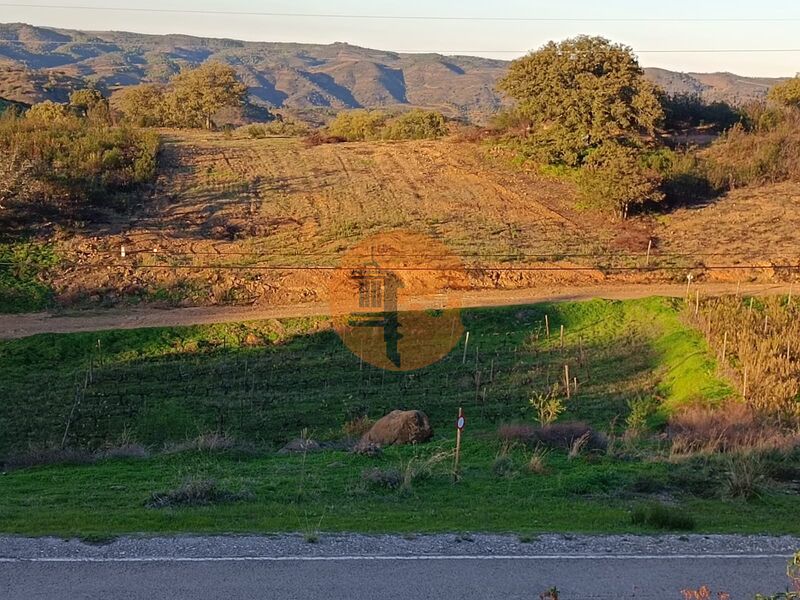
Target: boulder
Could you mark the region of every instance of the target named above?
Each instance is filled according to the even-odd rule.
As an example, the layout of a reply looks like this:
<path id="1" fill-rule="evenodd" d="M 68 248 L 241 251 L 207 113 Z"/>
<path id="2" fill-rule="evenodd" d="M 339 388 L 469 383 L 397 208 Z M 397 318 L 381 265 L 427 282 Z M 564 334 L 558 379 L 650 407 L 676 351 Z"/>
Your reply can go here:
<path id="1" fill-rule="evenodd" d="M 422 443 L 431 439 L 433 432 L 427 415 L 423 412 L 414 410 L 408 411 L 395 410 L 380 419 L 363 435 L 356 448 L 367 448 L 371 446 L 384 447 L 384 446 Z"/>

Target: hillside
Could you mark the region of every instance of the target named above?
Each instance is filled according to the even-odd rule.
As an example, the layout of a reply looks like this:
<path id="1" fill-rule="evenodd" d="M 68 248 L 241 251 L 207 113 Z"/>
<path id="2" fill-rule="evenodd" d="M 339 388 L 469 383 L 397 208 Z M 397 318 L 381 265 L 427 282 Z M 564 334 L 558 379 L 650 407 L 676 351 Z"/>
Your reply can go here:
<path id="1" fill-rule="evenodd" d="M 23 24 L 0 24 L 0 96 L 29 103 L 46 99 L 59 100 L 80 78 L 107 90 L 144 81 L 164 82 L 186 65 L 196 65 L 206 60 L 220 60 L 235 66 L 250 89 L 252 99 L 269 107 L 301 109 L 338 109 L 416 106 L 435 108 L 453 116 L 480 118 L 495 111 L 504 102 L 495 90 L 496 82 L 506 69 L 508 62 L 483 58 L 434 54 L 407 54 L 362 48 L 343 43 L 328 45 L 256 42 L 173 35 L 161 36 L 122 32 L 87 32 L 39 27 Z M 771 85 L 780 80 L 742 77 L 728 73 L 711 74 L 677 73 L 660 69 L 647 69 L 648 76 L 670 92 L 692 92 L 714 100 L 741 102 L 763 96 Z"/>
<path id="2" fill-rule="evenodd" d="M 624 223 L 610 221 L 598 213 L 576 210 L 574 186 L 513 165 L 501 148 L 484 147 L 450 138 L 436 141 L 372 142 L 307 146 L 298 138 L 251 139 L 241 132 L 233 134 L 162 130 L 163 146 L 157 179 L 151 191 L 125 213 L 111 213 L 79 227 L 73 234 L 53 237 L 46 224 L 43 232 L 50 241 L 35 260 L 46 270 L 42 278 L 19 281 L 0 298 L 0 311 L 21 311 L 43 309 L 48 299 L 69 306 L 123 305 L 132 302 L 190 305 L 226 304 L 270 306 L 303 302 L 325 302 L 330 273 L 304 269 L 313 265 L 332 266 L 358 240 L 400 228 L 424 234 L 446 245 L 469 265 L 467 287 L 474 290 L 534 288 L 683 280 L 689 269 L 706 282 L 780 281 L 787 273 L 771 266 L 784 263 L 798 245 L 797 184 L 791 183 L 737 190 L 704 207 L 685 208 L 656 219 L 642 216 Z M 626 270 L 641 265 L 650 239 L 654 241 L 649 264 L 654 270 L 635 274 Z M 721 269 L 730 264 L 761 265 L 753 269 Z M 125 261 L 115 260 L 124 244 L 127 254 Z M 276 270 L 276 266 L 302 267 Z"/>

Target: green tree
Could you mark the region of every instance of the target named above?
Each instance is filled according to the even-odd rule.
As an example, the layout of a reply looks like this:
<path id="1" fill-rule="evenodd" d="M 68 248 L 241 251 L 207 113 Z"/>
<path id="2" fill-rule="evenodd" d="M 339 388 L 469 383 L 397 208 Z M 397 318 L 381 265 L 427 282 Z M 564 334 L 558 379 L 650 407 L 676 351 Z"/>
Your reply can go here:
<path id="1" fill-rule="evenodd" d="M 549 162 L 559 162 L 574 166 L 580 165 L 591 150 L 607 142 L 624 141 L 629 144 L 640 144 L 645 135 L 651 135 L 663 116 L 656 87 L 645 79 L 643 70 L 629 47 L 613 43 L 601 37 L 580 36 L 557 43 L 552 41 L 539 50 L 513 62 L 507 74 L 498 84 L 499 89 L 516 101 L 520 114 L 531 120 L 531 141 L 540 157 Z"/>
<path id="2" fill-rule="evenodd" d="M 114 96 L 115 105 L 122 113 L 126 121 L 141 127 L 155 127 L 164 125 L 164 91 L 160 86 L 149 84 L 141 84 L 124 88 Z"/>
<path id="3" fill-rule="evenodd" d="M 240 82 L 233 68 L 220 62 L 208 62 L 197 68 L 185 71 L 173 78 L 171 92 L 167 94 L 165 105 L 168 120 L 179 126 L 188 127 L 202 127 L 209 130 L 213 128 L 213 115 L 223 107 L 243 105 L 247 91 L 246 86 Z"/>
<path id="4" fill-rule="evenodd" d="M 626 219 L 631 206 L 643 204 L 647 202 L 660 202 L 665 198 L 661 191 L 662 177 L 656 170 L 642 163 L 638 149 L 613 142 L 608 142 L 590 153 L 578 175 L 578 185 L 585 206 L 613 212 L 622 219 Z"/>
<path id="5" fill-rule="evenodd" d="M 799 76 L 775 86 L 769 91 L 769 99 L 774 102 L 791 108 L 800 109 L 800 76 Z"/>
<path id="6" fill-rule="evenodd" d="M 110 113 L 108 101 L 98 90 L 89 88 L 79 90 L 76 90 L 69 95 L 69 107 L 78 117 L 85 118 L 96 123 L 110 124 Z"/>

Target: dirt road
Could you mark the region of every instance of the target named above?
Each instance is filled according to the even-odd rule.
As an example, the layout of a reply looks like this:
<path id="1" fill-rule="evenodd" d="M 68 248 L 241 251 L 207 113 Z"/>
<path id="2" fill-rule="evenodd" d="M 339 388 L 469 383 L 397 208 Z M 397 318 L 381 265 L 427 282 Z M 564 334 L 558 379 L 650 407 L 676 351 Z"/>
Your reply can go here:
<path id="1" fill-rule="evenodd" d="M 283 306 L 225 306 L 166 309 L 150 308 L 115 309 L 58 314 L 42 313 L 0 315 L 0 339 L 15 339 L 43 333 L 67 333 L 136 328 L 194 325 L 268 319 L 327 315 L 332 312 L 324 301 Z M 666 284 L 645 285 L 621 285 L 582 287 L 555 287 L 527 289 L 467 292 L 460 294 L 463 308 L 519 305 L 545 302 L 583 301 L 598 298 L 617 300 L 643 298 L 652 296 L 683 297 L 686 293 L 686 285 Z M 742 284 L 737 291 L 744 295 L 772 295 L 790 293 L 789 284 Z M 731 294 L 737 292 L 736 284 L 710 283 L 693 286 L 702 296 Z M 415 307 L 421 310 L 442 307 L 445 299 L 442 295 L 415 299 Z"/>

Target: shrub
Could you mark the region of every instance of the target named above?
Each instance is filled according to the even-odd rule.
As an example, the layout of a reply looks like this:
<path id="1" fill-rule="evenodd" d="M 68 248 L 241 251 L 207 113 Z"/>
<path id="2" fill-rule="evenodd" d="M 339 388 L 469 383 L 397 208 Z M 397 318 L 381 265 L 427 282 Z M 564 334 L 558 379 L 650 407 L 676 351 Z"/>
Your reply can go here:
<path id="1" fill-rule="evenodd" d="M 277 136 L 292 137 L 309 135 L 309 127 L 305 124 L 292 121 L 278 119 L 268 123 L 252 124 L 246 126 L 240 130 L 249 137 L 253 139 L 260 139 L 272 136 Z"/>
<path id="2" fill-rule="evenodd" d="M 726 103 L 718 101 L 706 102 L 698 94 L 684 94 L 663 95 L 661 101 L 665 116 L 664 123 L 665 128 L 671 130 L 677 130 L 695 127 L 707 126 L 719 131 L 727 129 L 742 120 L 742 114 Z"/>
<path id="3" fill-rule="evenodd" d="M 327 134 L 333 138 L 340 138 L 346 141 L 364 141 L 380 139 L 388 119 L 388 115 L 379 111 L 356 110 L 340 112 L 327 127 Z"/>
<path id="4" fill-rule="evenodd" d="M 547 470 L 546 460 L 549 453 L 548 450 L 538 447 L 533 452 L 530 457 L 527 464 L 527 469 L 530 473 L 540 475 L 545 474 Z"/>
<path id="5" fill-rule="evenodd" d="M 625 434 L 627 438 L 634 438 L 639 436 L 646 430 L 649 417 L 654 413 L 657 403 L 652 397 L 640 398 L 629 400 L 628 405 L 630 411 L 626 419 L 626 430 Z"/>
<path id="6" fill-rule="evenodd" d="M 27 165 L 27 177 L 33 181 L 37 190 L 37 203 L 27 202 L 24 195 L 17 194 L 7 202 L 7 208 L 12 208 L 25 216 L 30 216 L 34 208 L 41 210 L 41 206 L 48 204 L 57 208 L 65 206 L 80 206 L 86 202 L 107 202 L 119 192 L 133 191 L 140 185 L 152 179 L 156 169 L 156 159 L 159 148 L 159 136 L 154 132 L 130 129 L 126 127 L 113 127 L 97 126 L 84 119 L 73 116 L 52 120 L 41 119 L 34 111 L 34 116 L 22 118 L 6 117 L 0 119 L 0 151 L 13 151 L 21 163 Z"/>
<path id="7" fill-rule="evenodd" d="M 608 143 L 592 151 L 577 176 L 577 182 L 583 205 L 590 208 L 594 208 L 613 213 L 625 220 L 631 207 L 651 202 L 659 202 L 665 198 L 660 189 L 663 177 L 654 169 L 649 167 L 640 160 L 640 153 L 634 148 L 616 143 Z"/>
<path id="8" fill-rule="evenodd" d="M 445 118 L 441 113 L 415 109 L 396 118 L 390 122 L 383 133 L 384 139 L 399 140 L 426 139 L 433 139 L 442 137 L 448 134 Z"/>
<path id="9" fill-rule="evenodd" d="M 505 455 L 503 456 L 499 456 L 492 462 L 492 472 L 495 477 L 508 477 L 514 474 L 515 471 L 513 461 L 510 456 Z"/>
<path id="10" fill-rule="evenodd" d="M 577 422 L 567 422 L 565 423 L 558 423 L 534 429 L 531 441 L 535 443 L 539 443 L 544 446 L 572 450 L 577 442 L 582 439 L 580 449 L 595 451 L 604 451 L 608 445 L 608 441 L 605 435 L 594 430 L 585 423 Z"/>
<path id="11" fill-rule="evenodd" d="M 383 469 L 375 467 L 362 471 L 361 478 L 363 482 L 373 486 L 392 490 L 400 488 L 404 482 L 404 477 L 400 470 L 395 468 Z"/>
<path id="12" fill-rule="evenodd" d="M 773 87 L 769 92 L 769 99 L 774 102 L 795 109 L 800 109 L 800 76 L 797 76 Z"/>
<path id="13" fill-rule="evenodd" d="M 534 436 L 535 429 L 533 426 L 525 424 L 503 424 L 498 429 L 498 436 L 502 442 L 513 442 L 530 443 Z"/>
<path id="14" fill-rule="evenodd" d="M 432 139 L 441 137 L 447 134 L 447 128 L 444 116 L 437 112 L 417 109 L 393 118 L 387 114 L 379 111 L 358 110 L 340 112 L 327 127 L 327 139 L 351 141 L 366 141 L 383 139 L 396 140 L 425 139 Z"/>
<path id="15" fill-rule="evenodd" d="M 549 425 L 556 421 L 558 418 L 566 409 L 563 399 L 559 398 L 556 394 L 556 387 L 550 393 L 546 394 L 537 393 L 529 399 L 529 404 L 536 412 L 538 422 L 543 426 Z"/>
<path id="16" fill-rule="evenodd" d="M 726 495 L 732 498 L 740 498 L 748 500 L 760 495 L 766 478 L 766 469 L 763 459 L 754 452 L 741 452 L 728 456 L 727 461 L 727 467 L 725 485 Z"/>
<path id="17" fill-rule="evenodd" d="M 344 423 L 342 427 L 342 432 L 345 437 L 352 439 L 361 437 L 370 430 L 374 422 L 365 415 L 352 419 Z"/>
<path id="18" fill-rule="evenodd" d="M 779 120 L 773 115 L 769 121 L 769 113 L 763 113 L 755 131 L 748 131 L 741 125 L 735 126 L 703 153 L 706 174 L 710 183 L 715 189 L 724 190 L 751 185 L 760 185 L 790 180 L 795 181 L 800 180 L 800 115 L 783 111 Z"/>
<path id="19" fill-rule="evenodd" d="M 168 508 L 192 506 L 203 506 L 236 502 L 251 499 L 253 495 L 248 492 L 232 491 L 219 485 L 214 479 L 187 479 L 183 484 L 172 490 L 153 493 L 145 504 L 147 508 Z"/>
<path id="20" fill-rule="evenodd" d="M 646 526 L 664 530 L 680 531 L 683 530 L 693 530 L 696 526 L 695 520 L 682 509 L 672 507 L 659 503 L 644 505 L 636 507 L 631 516 L 631 522 L 635 525 Z"/>

